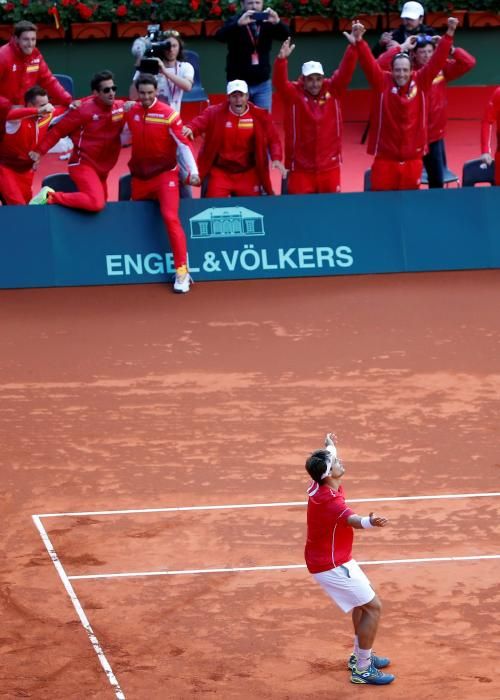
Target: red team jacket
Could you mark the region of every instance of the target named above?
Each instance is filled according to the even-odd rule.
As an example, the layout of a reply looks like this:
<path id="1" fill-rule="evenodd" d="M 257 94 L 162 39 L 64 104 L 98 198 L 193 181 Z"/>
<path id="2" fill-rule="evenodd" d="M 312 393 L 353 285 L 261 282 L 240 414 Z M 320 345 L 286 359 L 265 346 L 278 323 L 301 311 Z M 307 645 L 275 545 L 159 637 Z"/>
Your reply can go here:
<path id="1" fill-rule="evenodd" d="M 182 143 L 189 151 L 189 143 L 182 133 L 183 125 L 179 114 L 168 105 L 157 100 L 146 110 L 140 103 L 136 103 L 126 115 L 126 122 L 132 138 L 132 156 L 129 162 L 129 168 L 133 176 L 142 179 L 148 179 L 166 171 L 174 169 L 177 165 L 177 146 Z"/>
<path id="2" fill-rule="evenodd" d="M 433 80 L 431 89 L 428 98 L 428 144 L 444 138 L 447 121 L 447 96 L 446 91 L 447 83 L 457 79 L 472 69 L 476 64 L 476 59 L 465 50 L 457 47 L 454 51 L 453 56 L 447 60 L 444 67 Z M 396 46 L 380 55 L 377 62 L 385 71 L 390 69 L 393 56 L 400 51 L 400 47 Z"/>
<path id="3" fill-rule="evenodd" d="M 351 80 L 357 61 L 357 50 L 349 45 L 338 68 L 330 78 L 325 78 L 319 95 L 315 98 L 305 92 L 302 79 L 292 82 L 288 80 L 288 59 L 276 59 L 273 75 L 274 86 L 285 102 L 284 126 L 285 134 L 285 165 L 287 169 L 307 171 L 327 170 L 338 165 L 341 158 L 342 119 L 340 99 L 346 91 Z"/>
<path id="4" fill-rule="evenodd" d="M 0 48 L 0 93 L 15 105 L 23 105 L 25 92 L 37 84 L 46 90 L 51 100 L 55 104 L 69 105 L 72 101 L 71 95 L 65 91 L 49 69 L 39 50 L 35 48 L 31 55 L 27 56 L 22 52 L 11 37 L 10 42 Z"/>
<path id="5" fill-rule="evenodd" d="M 106 176 L 116 163 L 118 159 L 121 147 L 120 136 L 125 123 L 123 105 L 123 101 L 116 99 L 111 107 L 106 106 L 97 98 L 92 96 L 84 99 L 80 107 L 69 110 L 57 124 L 51 128 L 39 145 L 38 151 L 42 156 L 55 145 L 59 139 L 69 135 L 75 146 L 68 164 L 72 165 L 84 164 L 92 167 L 100 176 Z"/>
<path id="6" fill-rule="evenodd" d="M 11 107 L 10 102 L 5 98 L 0 96 L 0 142 L 5 132 L 5 126 L 7 118 L 8 113 Z"/>
<path id="7" fill-rule="evenodd" d="M 494 92 L 487 106 L 486 111 L 481 124 L 481 153 L 493 153 L 492 143 L 492 139 L 495 128 L 497 141 L 496 148 L 497 153 L 500 152 L 500 86 Z"/>
<path id="8" fill-rule="evenodd" d="M 428 64 L 416 71 L 412 71 L 410 81 L 404 88 L 398 89 L 393 80 L 391 73 L 382 69 L 373 56 L 368 45 L 364 40 L 357 43 L 360 63 L 373 89 L 372 105 L 370 115 L 370 130 L 368 140 L 368 153 L 382 158 L 401 162 L 421 158 L 427 151 L 427 105 L 428 97 L 434 79 L 445 66 L 453 40 L 447 33 L 440 40 L 435 51 Z"/>
<path id="9" fill-rule="evenodd" d="M 206 108 L 203 113 L 193 119 L 189 125 L 195 136 L 202 133 L 206 135 L 198 159 L 198 163 L 201 180 L 207 175 L 214 164 L 221 149 L 229 106 L 228 101 Z M 269 172 L 268 155 L 269 150 L 271 160 L 282 160 L 282 150 L 279 137 L 268 112 L 249 103 L 249 110 L 242 116 L 247 120 L 252 117 L 255 136 L 255 147 L 256 169 L 261 183 L 268 194 L 273 194 Z"/>
<path id="10" fill-rule="evenodd" d="M 29 151 L 36 150 L 39 142 L 43 139 L 53 119 L 64 111 L 64 107 L 56 108 L 53 113 L 47 114 L 39 117 L 37 108 L 25 107 L 27 108 L 11 109 L 7 117 L 6 134 L 0 142 L 0 164 L 20 173 L 32 170 L 33 162 L 28 155 Z"/>
<path id="11" fill-rule="evenodd" d="M 305 559 L 307 567 L 310 573 L 319 573 L 339 566 L 352 559 L 353 528 L 347 524 L 347 518 L 355 512 L 346 505 L 342 486 L 336 491 L 327 485 L 320 486 L 314 481 L 308 489 L 307 524 L 307 538 L 305 548 Z"/>

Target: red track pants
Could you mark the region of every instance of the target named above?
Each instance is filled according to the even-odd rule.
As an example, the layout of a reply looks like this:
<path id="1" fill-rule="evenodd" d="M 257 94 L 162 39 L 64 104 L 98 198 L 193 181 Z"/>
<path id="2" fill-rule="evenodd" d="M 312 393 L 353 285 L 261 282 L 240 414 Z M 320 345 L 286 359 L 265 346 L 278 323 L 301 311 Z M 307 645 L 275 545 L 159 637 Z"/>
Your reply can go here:
<path id="1" fill-rule="evenodd" d="M 160 210 L 166 229 L 173 255 L 175 268 L 177 268 L 187 264 L 187 248 L 185 234 L 180 221 L 178 212 L 179 206 L 179 177 L 177 168 L 145 180 L 132 177 L 131 186 L 132 200 L 154 200 L 159 202 Z"/>
<path id="2" fill-rule="evenodd" d="M 215 166 L 210 170 L 207 190 L 205 196 L 211 198 L 221 198 L 233 196 L 256 196 L 260 195 L 260 181 L 256 169 L 252 168 L 242 173 L 230 173 Z"/>
<path id="3" fill-rule="evenodd" d="M 340 192 L 340 168 L 338 166 L 325 171 L 315 172 L 302 171 L 298 170 L 290 171 L 288 178 L 288 194 L 295 194 L 335 193 Z"/>
<path id="4" fill-rule="evenodd" d="M 20 173 L 12 170 L 4 166 L 0 165 L 0 196 L 6 205 L 24 205 L 28 203 L 32 196 L 32 183 L 34 174 L 32 170 Z"/>
<path id="5" fill-rule="evenodd" d="M 422 171 L 422 159 L 415 159 L 402 162 L 387 160 L 376 157 L 373 163 L 371 171 L 371 187 L 372 191 L 402 190 L 414 190 L 419 189 Z"/>
<path id="6" fill-rule="evenodd" d="M 71 178 L 78 188 L 78 192 L 73 193 L 55 192 L 50 198 L 50 203 L 93 212 L 101 211 L 105 206 L 107 199 L 107 185 L 106 183 L 107 175 L 99 175 L 92 167 L 82 164 L 69 167 L 68 172 Z"/>

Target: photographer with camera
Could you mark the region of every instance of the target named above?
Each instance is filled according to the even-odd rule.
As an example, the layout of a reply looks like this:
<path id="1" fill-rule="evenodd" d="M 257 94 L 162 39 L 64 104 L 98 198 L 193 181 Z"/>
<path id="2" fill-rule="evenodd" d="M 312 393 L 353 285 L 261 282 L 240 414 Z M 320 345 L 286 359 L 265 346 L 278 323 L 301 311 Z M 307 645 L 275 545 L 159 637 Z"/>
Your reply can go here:
<path id="1" fill-rule="evenodd" d="M 289 26 L 282 22 L 276 12 L 270 8 L 263 9 L 263 0 L 241 0 L 242 12 L 238 15 L 230 19 L 216 32 L 215 37 L 220 42 L 227 43 L 228 49 L 226 64 L 226 73 L 228 82 L 238 79 L 245 81 L 249 88 L 249 94 L 250 100 L 254 105 L 271 111 L 272 95 L 270 54 L 273 40 L 283 41 L 290 36 Z"/>
<path id="2" fill-rule="evenodd" d="M 194 69 L 191 64 L 183 60 L 183 51 L 184 45 L 180 35 L 176 30 L 168 30 L 162 33 L 159 25 L 149 25 L 147 36 L 136 39 L 132 47 L 132 53 L 136 60 L 136 67 L 129 93 L 131 99 L 138 100 L 138 95 L 135 82 L 141 74 L 155 75 L 158 86 L 158 99 L 168 104 L 176 111 L 180 113 L 183 93 L 191 91 L 194 79 Z"/>

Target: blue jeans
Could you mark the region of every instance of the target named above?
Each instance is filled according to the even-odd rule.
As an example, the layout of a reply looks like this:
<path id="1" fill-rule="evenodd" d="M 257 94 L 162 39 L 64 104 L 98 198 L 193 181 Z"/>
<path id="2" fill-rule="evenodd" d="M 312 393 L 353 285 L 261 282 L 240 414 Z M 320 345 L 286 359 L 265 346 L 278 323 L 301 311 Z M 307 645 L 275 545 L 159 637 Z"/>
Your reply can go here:
<path id="1" fill-rule="evenodd" d="M 251 102 L 257 106 L 267 110 L 267 111 L 271 112 L 272 104 L 272 86 L 271 79 L 256 85 L 249 86 L 249 98 Z"/>

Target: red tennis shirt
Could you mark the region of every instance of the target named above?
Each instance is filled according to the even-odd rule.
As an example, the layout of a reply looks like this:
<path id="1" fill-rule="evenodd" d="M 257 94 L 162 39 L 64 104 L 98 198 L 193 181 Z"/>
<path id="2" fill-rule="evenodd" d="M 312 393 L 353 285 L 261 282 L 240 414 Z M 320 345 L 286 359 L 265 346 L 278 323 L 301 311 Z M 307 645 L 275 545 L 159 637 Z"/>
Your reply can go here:
<path id="1" fill-rule="evenodd" d="M 308 489 L 307 526 L 307 539 L 305 547 L 305 559 L 307 567 L 310 573 L 319 573 L 339 566 L 352 559 L 353 528 L 347 524 L 347 518 L 355 512 L 346 505 L 342 485 L 337 491 L 326 485 L 320 486 L 314 481 Z"/>

